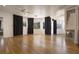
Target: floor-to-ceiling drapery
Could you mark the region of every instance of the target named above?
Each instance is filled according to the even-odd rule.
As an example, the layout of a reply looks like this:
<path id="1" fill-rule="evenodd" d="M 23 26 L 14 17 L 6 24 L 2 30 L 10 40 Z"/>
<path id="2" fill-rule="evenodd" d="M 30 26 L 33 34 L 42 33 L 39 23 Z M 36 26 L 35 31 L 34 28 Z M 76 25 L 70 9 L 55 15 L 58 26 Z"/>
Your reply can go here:
<path id="1" fill-rule="evenodd" d="M 28 18 L 28 32 L 26 33 L 31 34 L 33 34 L 33 28 L 34 26 L 33 25 L 34 21 L 33 23 L 34 19 L 35 18 Z"/>
<path id="2" fill-rule="evenodd" d="M 18 15 L 13 15 L 13 35 L 15 36 L 19 35 L 23 35 L 23 17 Z"/>
<path id="3" fill-rule="evenodd" d="M 45 34 L 51 34 L 51 17 L 49 16 L 47 17 L 45 17 Z"/>

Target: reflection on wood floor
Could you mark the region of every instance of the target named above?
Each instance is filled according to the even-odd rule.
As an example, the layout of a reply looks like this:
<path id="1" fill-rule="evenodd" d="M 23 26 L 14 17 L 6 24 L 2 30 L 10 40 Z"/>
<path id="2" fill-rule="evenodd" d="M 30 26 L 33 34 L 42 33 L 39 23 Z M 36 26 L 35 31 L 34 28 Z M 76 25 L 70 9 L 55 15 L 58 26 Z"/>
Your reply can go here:
<path id="1" fill-rule="evenodd" d="M 79 53 L 79 49 L 77 45 L 72 42 L 74 41 L 67 39 L 69 40 L 65 39 L 65 36 L 57 35 L 58 36 L 53 35 L 49 36 L 51 35 L 27 35 L 25 36 L 19 36 L 11 38 L 8 38 L 0 39 L 0 53 L 1 53 L 5 54 L 3 53 L 8 54 L 6 53 L 12 54 L 10 53 L 15 54 L 15 53 L 17 54 L 21 53 L 19 54 L 27 54 L 25 53 L 30 54 L 45 54 L 60 53 Z"/>

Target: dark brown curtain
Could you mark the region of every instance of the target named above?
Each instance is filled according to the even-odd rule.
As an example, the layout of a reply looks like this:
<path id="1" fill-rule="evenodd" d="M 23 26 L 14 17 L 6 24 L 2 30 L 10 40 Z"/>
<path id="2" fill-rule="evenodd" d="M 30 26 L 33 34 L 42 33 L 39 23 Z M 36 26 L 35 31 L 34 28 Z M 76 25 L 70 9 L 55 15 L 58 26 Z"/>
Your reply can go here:
<path id="1" fill-rule="evenodd" d="M 14 36 L 21 35 L 23 35 L 23 17 L 18 15 L 13 15 L 13 32 Z"/>
<path id="2" fill-rule="evenodd" d="M 28 18 L 28 34 L 33 34 L 33 26 L 34 28 L 33 24 L 34 26 L 33 22 L 34 24 L 34 18 Z"/>
<path id="3" fill-rule="evenodd" d="M 51 35 L 51 17 L 49 16 L 47 17 L 45 17 L 45 34 L 50 35 Z"/>

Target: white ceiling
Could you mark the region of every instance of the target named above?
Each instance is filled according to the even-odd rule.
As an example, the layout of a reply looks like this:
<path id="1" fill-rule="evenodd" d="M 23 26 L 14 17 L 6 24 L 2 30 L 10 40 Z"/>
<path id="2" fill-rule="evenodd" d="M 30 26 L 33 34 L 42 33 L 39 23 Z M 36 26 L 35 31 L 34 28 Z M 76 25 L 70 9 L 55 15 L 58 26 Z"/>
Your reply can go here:
<path id="1" fill-rule="evenodd" d="M 48 7 L 53 9 L 53 11 L 56 10 L 58 10 L 67 6 L 63 5 L 8 5 L 6 6 L 2 7 L 4 6 L 0 6 L 0 10 L 1 8 L 4 9 L 5 7 L 5 10 L 10 9 L 16 9 L 14 8 L 23 9 L 30 10 L 34 8 L 34 7 L 38 7 L 39 9 L 39 7 L 48 8 Z"/>
<path id="2" fill-rule="evenodd" d="M 42 16 L 46 14 L 47 16 L 48 14 L 49 16 L 50 10 L 53 14 L 59 10 L 64 8 L 68 6 L 69 5 L 10 5 L 2 6 L 1 4 L 0 9 L 0 10 L 10 12 L 16 14 L 22 14 L 21 10 L 22 11 L 25 10 L 25 12 L 34 14 L 35 15 L 44 14 Z M 38 13 L 40 14 L 37 14 Z"/>

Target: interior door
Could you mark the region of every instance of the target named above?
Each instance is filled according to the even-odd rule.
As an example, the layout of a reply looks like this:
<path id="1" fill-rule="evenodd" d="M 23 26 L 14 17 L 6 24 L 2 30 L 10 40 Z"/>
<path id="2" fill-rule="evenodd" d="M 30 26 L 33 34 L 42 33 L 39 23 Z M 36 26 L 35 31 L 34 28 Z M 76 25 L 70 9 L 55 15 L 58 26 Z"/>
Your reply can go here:
<path id="1" fill-rule="evenodd" d="M 50 34 L 51 36 L 51 18 L 48 16 L 49 17 L 45 17 L 45 34 Z"/>
<path id="2" fill-rule="evenodd" d="M 23 17 L 18 15 L 13 15 L 13 30 L 14 36 L 21 35 L 23 35 Z"/>
<path id="3" fill-rule="evenodd" d="M 33 27 L 34 23 L 33 25 L 34 21 L 34 18 L 28 18 L 28 34 L 33 34 Z"/>

